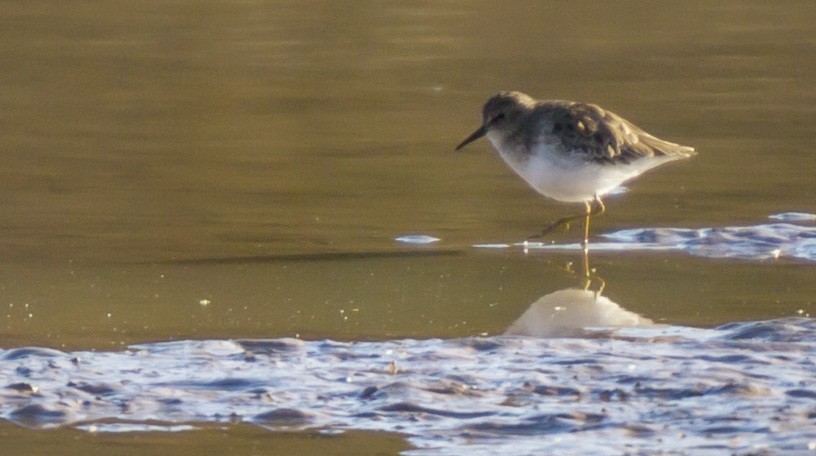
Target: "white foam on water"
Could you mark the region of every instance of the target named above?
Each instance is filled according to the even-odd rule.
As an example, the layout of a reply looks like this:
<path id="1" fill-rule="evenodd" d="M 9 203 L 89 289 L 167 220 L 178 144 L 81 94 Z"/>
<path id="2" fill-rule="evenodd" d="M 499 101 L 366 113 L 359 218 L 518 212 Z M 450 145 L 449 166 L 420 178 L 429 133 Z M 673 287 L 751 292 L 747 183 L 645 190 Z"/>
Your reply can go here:
<path id="1" fill-rule="evenodd" d="M 0 350 L 0 418 L 32 428 L 71 426 L 90 432 L 176 432 L 210 424 L 251 423 L 275 431 L 322 430 L 327 433 L 354 430 L 400 432 L 415 446 L 408 454 L 581 454 L 620 455 L 636 448 L 644 454 L 694 454 L 749 453 L 762 444 L 778 454 L 801 454 L 816 437 L 812 416 L 814 410 L 813 361 L 816 357 L 816 321 L 807 317 L 731 324 L 712 330 L 653 325 L 604 301 L 595 313 L 576 309 L 574 313 L 594 326 L 613 313 L 614 321 L 631 327 L 588 331 L 581 337 L 536 338 L 523 335 L 452 339 L 361 341 L 352 343 L 285 339 L 232 341 L 210 340 L 144 344 L 117 352 L 62 352 L 32 348 Z M 566 318 L 560 307 L 580 304 L 572 301 L 557 305 L 559 322 Z"/>
<path id="2" fill-rule="evenodd" d="M 816 221 L 816 214 L 807 213 L 801 212 L 784 212 L 786 213 L 773 214 L 767 218 L 775 220 L 791 222 L 797 222 Z"/>
<path id="3" fill-rule="evenodd" d="M 625 229 L 598 235 L 606 241 L 590 241 L 590 251 L 666 251 L 673 250 L 682 251 L 692 255 L 715 258 L 733 258 L 751 260 L 771 260 L 783 258 L 790 258 L 809 261 L 816 261 L 816 227 L 789 223 L 773 223 L 748 226 L 715 227 L 709 228 L 673 228 L 669 227 Z M 525 252 L 534 251 L 582 250 L 581 243 L 556 243 L 523 241 L 511 244 L 487 243 L 474 245 L 475 248 L 502 248 L 519 247 Z M 776 214 L 770 218 L 808 220 L 813 214 L 792 213 Z"/>
<path id="4" fill-rule="evenodd" d="M 395 238 L 395 241 L 407 244 L 418 244 L 418 245 L 435 243 L 442 239 L 427 235 L 405 235 Z"/>

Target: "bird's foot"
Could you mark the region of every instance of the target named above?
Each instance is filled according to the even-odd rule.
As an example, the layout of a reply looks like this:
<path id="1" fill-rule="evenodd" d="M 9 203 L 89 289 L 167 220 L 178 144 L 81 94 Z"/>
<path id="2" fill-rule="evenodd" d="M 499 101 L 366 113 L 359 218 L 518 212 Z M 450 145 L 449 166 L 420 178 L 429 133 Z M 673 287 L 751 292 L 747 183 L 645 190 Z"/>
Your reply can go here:
<path id="1" fill-rule="evenodd" d="M 567 217 L 559 220 L 548 226 L 544 228 L 541 232 L 537 234 L 532 235 L 527 239 L 539 239 L 545 237 L 550 234 L 562 228 L 564 232 L 565 231 L 569 230 L 571 222 L 575 219 L 571 217 Z"/>
<path id="2" fill-rule="evenodd" d="M 606 284 L 604 279 L 597 275 L 595 270 L 593 270 L 591 275 L 583 278 L 583 289 L 591 291 L 598 295 L 602 294 Z"/>

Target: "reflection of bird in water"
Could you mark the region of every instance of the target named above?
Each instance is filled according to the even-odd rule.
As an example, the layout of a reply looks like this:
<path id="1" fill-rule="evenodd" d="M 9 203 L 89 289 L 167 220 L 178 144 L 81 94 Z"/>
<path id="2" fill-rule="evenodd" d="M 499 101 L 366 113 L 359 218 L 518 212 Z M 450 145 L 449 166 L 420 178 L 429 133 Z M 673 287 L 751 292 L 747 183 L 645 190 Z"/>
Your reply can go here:
<path id="1" fill-rule="evenodd" d="M 545 295 L 532 304 L 505 332 L 506 335 L 521 335 L 535 337 L 582 337 L 593 334 L 592 328 L 616 328 L 654 325 L 651 320 L 624 309 L 598 292 L 584 289 L 569 288 Z"/>

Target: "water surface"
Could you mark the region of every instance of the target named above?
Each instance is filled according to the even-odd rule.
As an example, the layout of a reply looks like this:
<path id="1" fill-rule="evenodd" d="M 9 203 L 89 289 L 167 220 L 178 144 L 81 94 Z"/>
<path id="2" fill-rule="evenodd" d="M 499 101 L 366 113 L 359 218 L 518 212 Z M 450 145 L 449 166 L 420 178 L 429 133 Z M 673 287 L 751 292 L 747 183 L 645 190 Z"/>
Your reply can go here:
<path id="1" fill-rule="evenodd" d="M 704 454 L 747 453 L 769 448 L 782 454 L 804 454 L 815 449 L 813 371 L 814 367 L 816 320 L 803 318 L 728 325 L 711 331 L 655 325 L 624 311 L 609 300 L 582 290 L 563 290 L 537 302 L 508 330 L 517 337 L 409 340 L 346 343 L 292 339 L 186 341 L 139 345 L 122 352 L 65 352 L 29 348 L 0 351 L 0 377 L 13 381 L 0 398 L 0 416 L 25 427 L 44 428 L 72 425 L 92 433 L 153 431 L 190 432 L 202 423 L 250 423 L 274 431 L 318 430 L 330 434 L 343 430 L 402 432 L 416 448 L 407 454 L 474 454 L 563 452 L 606 455 L 623 454 L 636 447 L 640 453 Z M 561 330 L 533 334 L 522 330 L 538 320 L 559 322 Z M 619 328 L 571 335 L 562 331 L 574 324 Z M 551 312 L 570 314 L 554 319 Z"/>
<path id="2" fill-rule="evenodd" d="M 773 417 L 761 404 L 796 408 L 792 427 L 806 420 L 793 385 L 801 373 L 785 363 L 810 349 L 792 344 L 759 361 L 774 379 L 750 380 L 755 355 L 723 354 L 739 388 L 731 389 L 716 369 L 690 375 L 681 363 L 710 368 L 693 330 L 756 320 L 773 331 L 814 313 L 813 220 L 767 218 L 781 213 L 815 214 L 813 130 L 816 119 L 816 10 L 807 2 L 572 2 L 353 2 L 115 2 L 6 1 L 0 5 L 0 347 L 6 350 L 37 347 L 60 350 L 59 359 L 97 350 L 120 358 L 142 350 L 128 347 L 159 342 L 231 344 L 230 340 L 294 338 L 319 352 L 323 341 L 448 349 L 478 336 L 507 349 L 551 350 L 558 360 L 580 347 L 598 369 L 604 369 L 603 344 L 657 359 L 686 349 L 667 388 L 693 381 L 712 385 L 714 397 L 747 407 L 723 412 Z M 695 147 L 700 155 L 645 175 L 606 201 L 608 212 L 593 222 L 594 292 L 603 286 L 604 309 L 624 319 L 682 328 L 679 345 L 596 339 L 579 328 L 577 341 L 502 338 L 502 334 L 545 297 L 563 290 L 583 291 L 574 232 L 558 233 L 539 249 L 514 245 L 576 208 L 542 199 L 507 169 L 484 142 L 458 154 L 451 149 L 480 122 L 480 106 L 494 91 L 522 90 L 534 96 L 597 102 L 661 137 Z M 203 429 L 94 435 L 138 455 L 144 439 L 170 443 L 168 454 L 194 453 L 200 440 L 267 450 L 300 442 L 323 442 L 322 425 L 290 435 L 211 419 L 224 408 L 205 416 Z M 32 454 L 66 441 L 81 442 L 65 451 L 86 455 L 87 429 L 71 421 L 47 432 L 2 425 L 16 452 Z M 590 425 L 613 379 L 605 377 L 563 416 L 551 415 L 551 403 L 525 402 L 518 411 L 564 429 Z M 349 435 L 298 452 L 324 455 L 333 444 L 395 452 L 408 448 L 397 434 L 359 432 L 383 427 L 352 425 Z M 631 425 L 645 418 L 621 405 L 622 418 L 609 434 L 620 443 L 665 431 Z M 514 438 L 522 429 L 494 423 L 467 431 L 491 439 Z M 790 452 L 812 437 L 797 429 L 768 451 Z M 772 424 L 753 428 L 740 422 L 719 441 L 750 430 L 766 436 L 780 430 Z M 699 432 L 707 417 L 670 417 Z M 423 245 L 395 241 L 408 234 L 440 239 Z M 434 441 L 430 433 L 415 427 L 409 440 Z M 13 371 L 0 379 L 0 387 L 22 382 Z M 500 362 L 499 355 L 477 350 L 480 362 Z M 182 370 L 188 360 L 176 353 L 166 359 Z M 521 363 L 535 373 L 542 359 L 524 358 Z M 747 449 L 757 441 L 738 437 L 734 448 Z M 409 395 L 415 407 L 434 408 L 426 400 Z M 455 375 L 456 358 L 440 376 Z M 680 449 L 696 455 L 697 442 Z M 563 377 L 558 387 L 578 388 Z M 447 444 L 466 445 L 458 436 Z"/>

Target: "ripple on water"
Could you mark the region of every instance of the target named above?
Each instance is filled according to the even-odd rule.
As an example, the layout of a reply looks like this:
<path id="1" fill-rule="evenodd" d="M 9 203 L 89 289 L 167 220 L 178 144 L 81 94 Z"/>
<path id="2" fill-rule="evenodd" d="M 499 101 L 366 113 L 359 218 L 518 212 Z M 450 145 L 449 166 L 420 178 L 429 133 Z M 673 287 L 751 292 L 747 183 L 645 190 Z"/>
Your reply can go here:
<path id="1" fill-rule="evenodd" d="M 0 351 L 0 417 L 26 427 L 43 428 L 70 425 L 93 432 L 166 428 L 170 431 L 197 423 L 246 421 L 273 430 L 323 429 L 335 432 L 350 429 L 392 431 L 406 434 L 416 447 L 413 453 L 525 454 L 552 453 L 616 455 L 632 450 L 678 454 L 747 454 L 762 446 L 781 454 L 801 454 L 816 442 L 814 373 L 816 369 L 816 322 L 805 317 L 733 324 L 710 330 L 657 326 L 623 328 L 588 339 L 540 339 L 516 336 L 446 340 L 405 340 L 347 343 L 297 340 L 191 341 L 139 345 L 121 352 L 91 352 L 69 353 L 33 348 Z"/>
<path id="2" fill-rule="evenodd" d="M 799 222 L 816 221 L 816 214 L 807 213 L 799 212 L 785 212 L 787 213 L 782 213 L 770 215 L 768 218 L 775 220 L 790 222 Z"/>
<path id="3" fill-rule="evenodd" d="M 601 235 L 606 242 L 592 242 L 592 250 L 597 251 L 609 250 L 613 251 L 662 250 L 678 250 L 697 256 L 719 258 L 731 258 L 757 260 L 775 259 L 784 257 L 816 262 L 816 226 L 802 225 L 791 223 L 771 223 L 751 226 L 700 228 L 637 228 L 621 230 Z M 558 244 L 525 241 L 514 245 L 502 244 L 477 244 L 475 248 L 505 248 L 518 247 L 528 250 L 563 250 L 580 249 L 580 244 Z M 782 222 L 813 222 L 816 218 L 816 214 L 792 213 L 773 214 L 770 218 Z"/>
<path id="4" fill-rule="evenodd" d="M 776 223 L 752 226 L 693 229 L 667 228 L 646 228 L 623 230 L 603 235 L 619 247 L 626 246 L 634 250 L 645 248 L 653 249 L 658 248 L 681 250 L 694 255 L 714 258 L 769 259 L 788 257 L 812 261 L 816 261 L 816 227 L 803 226 L 785 223 Z"/>

